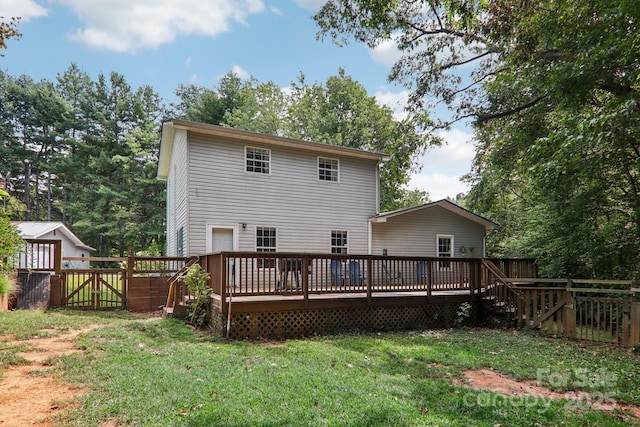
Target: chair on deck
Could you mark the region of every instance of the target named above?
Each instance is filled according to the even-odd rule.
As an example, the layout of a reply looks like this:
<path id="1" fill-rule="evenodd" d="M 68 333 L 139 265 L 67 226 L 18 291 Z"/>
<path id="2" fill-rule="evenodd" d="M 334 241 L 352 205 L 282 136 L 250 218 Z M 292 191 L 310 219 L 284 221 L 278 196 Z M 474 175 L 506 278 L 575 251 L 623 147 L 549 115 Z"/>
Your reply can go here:
<path id="1" fill-rule="evenodd" d="M 420 284 L 422 284 L 426 283 L 427 275 L 427 266 L 426 261 L 418 261 L 416 266 L 417 270 L 417 279 Z"/>
<path id="2" fill-rule="evenodd" d="M 331 260 L 331 271 L 332 285 L 338 285 L 342 286 L 345 282 L 345 276 L 342 265 L 342 262 L 338 260 Z"/>
<path id="3" fill-rule="evenodd" d="M 384 280 L 386 285 L 390 285 L 394 282 L 398 282 L 404 285 L 404 280 L 403 276 L 402 271 L 396 270 L 398 271 L 390 271 L 385 261 L 382 264 L 382 269 Z"/>
<path id="4" fill-rule="evenodd" d="M 353 260 L 349 262 L 349 281 L 351 285 L 355 284 L 362 285 L 364 284 L 364 280 L 366 280 L 366 276 L 363 274 L 361 274 L 359 261 Z"/>

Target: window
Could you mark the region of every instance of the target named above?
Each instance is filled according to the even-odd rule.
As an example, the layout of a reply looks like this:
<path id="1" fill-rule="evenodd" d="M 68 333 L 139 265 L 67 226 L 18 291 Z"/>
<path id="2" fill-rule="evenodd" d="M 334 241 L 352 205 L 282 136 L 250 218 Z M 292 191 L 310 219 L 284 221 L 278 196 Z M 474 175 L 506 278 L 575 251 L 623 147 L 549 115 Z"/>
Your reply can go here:
<path id="1" fill-rule="evenodd" d="M 318 179 L 321 181 L 331 181 L 336 182 L 338 181 L 339 161 L 336 159 L 332 159 L 320 157 L 318 159 Z"/>
<path id="2" fill-rule="evenodd" d="M 331 230 L 331 253 L 336 254 L 346 254 L 348 246 L 347 244 L 348 240 L 347 239 L 348 235 L 347 231 L 341 230 Z"/>
<path id="3" fill-rule="evenodd" d="M 453 255 L 453 236 L 449 235 L 437 235 L 437 257 L 446 257 L 451 258 Z M 439 268 L 449 268 L 451 264 L 447 261 L 439 261 Z"/>
<path id="4" fill-rule="evenodd" d="M 268 174 L 270 173 L 270 150 L 250 147 L 245 147 L 246 155 L 246 171 L 249 172 Z"/>
<path id="5" fill-rule="evenodd" d="M 256 252 L 276 252 L 276 227 L 256 227 Z M 264 259 L 260 258 L 258 261 L 258 268 L 275 268 L 275 259 Z"/>
<path id="6" fill-rule="evenodd" d="M 184 255 L 184 227 L 180 227 L 177 232 L 177 237 L 176 244 L 177 252 L 176 252 L 178 257 L 183 257 Z"/>

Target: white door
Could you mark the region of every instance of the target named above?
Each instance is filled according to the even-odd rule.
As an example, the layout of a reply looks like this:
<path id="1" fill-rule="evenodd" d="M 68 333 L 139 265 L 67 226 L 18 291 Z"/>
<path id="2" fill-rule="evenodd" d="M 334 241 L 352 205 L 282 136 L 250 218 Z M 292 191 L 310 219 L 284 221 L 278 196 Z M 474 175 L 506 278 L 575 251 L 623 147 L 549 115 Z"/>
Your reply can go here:
<path id="1" fill-rule="evenodd" d="M 211 234 L 212 232 L 211 239 L 212 245 L 211 250 L 212 252 L 233 251 L 234 249 L 234 232 L 233 228 L 211 228 Z"/>

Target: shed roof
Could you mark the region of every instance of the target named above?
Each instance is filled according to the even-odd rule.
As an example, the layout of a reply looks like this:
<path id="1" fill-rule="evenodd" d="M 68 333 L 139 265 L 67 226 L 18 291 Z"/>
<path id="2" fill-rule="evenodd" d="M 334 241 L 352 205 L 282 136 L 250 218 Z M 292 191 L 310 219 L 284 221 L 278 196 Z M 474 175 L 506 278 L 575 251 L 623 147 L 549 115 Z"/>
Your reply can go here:
<path id="1" fill-rule="evenodd" d="M 93 251 L 96 249 L 84 244 L 63 222 L 52 222 L 32 221 L 18 222 L 12 222 L 12 224 L 17 227 L 23 239 L 38 239 L 45 235 L 54 231 L 59 231 L 69 239 L 76 247 L 89 251 Z"/>
<path id="2" fill-rule="evenodd" d="M 229 128 L 220 126 L 181 120 L 173 120 L 162 123 L 162 132 L 157 178 L 161 180 L 166 180 L 168 176 L 170 163 L 173 149 L 174 133 L 176 129 L 181 129 L 196 133 L 222 138 L 226 141 L 241 143 L 257 143 L 275 146 L 291 148 L 323 154 L 366 159 L 381 162 L 389 159 L 387 155 L 347 147 L 264 134 Z"/>
<path id="3" fill-rule="evenodd" d="M 484 226 L 486 231 L 500 228 L 499 225 L 456 204 L 445 199 L 442 200 L 431 202 L 416 206 L 378 214 L 370 219 L 370 222 L 375 223 L 381 223 L 386 222 L 387 219 L 397 216 L 409 213 L 436 207 L 440 207 L 460 216 Z"/>

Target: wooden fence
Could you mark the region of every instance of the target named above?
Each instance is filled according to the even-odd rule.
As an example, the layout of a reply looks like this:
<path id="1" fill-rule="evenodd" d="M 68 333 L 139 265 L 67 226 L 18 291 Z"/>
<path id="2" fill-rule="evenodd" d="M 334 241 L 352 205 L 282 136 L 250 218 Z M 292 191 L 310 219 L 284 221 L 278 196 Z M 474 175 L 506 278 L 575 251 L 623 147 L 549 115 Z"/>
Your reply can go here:
<path id="1" fill-rule="evenodd" d="M 172 274 L 181 269 L 185 262 L 184 257 L 158 257 L 136 256 L 131 249 L 126 257 L 62 257 L 61 240 L 26 240 L 25 246 L 15 259 L 15 264 L 18 270 L 28 273 L 34 272 L 50 274 L 50 292 L 45 296 L 49 299 L 40 303 L 54 307 L 68 307 L 90 309 L 127 309 L 135 311 L 146 311 L 153 310 L 164 304 L 169 286 L 168 279 Z M 89 261 L 91 268 L 79 269 L 64 268 L 66 261 Z M 25 280 L 23 287 L 30 285 Z M 30 289 L 25 288 L 21 291 L 25 293 Z"/>
<path id="2" fill-rule="evenodd" d="M 562 279 L 526 279 L 510 279 L 516 286 L 517 293 L 509 296 L 517 301 L 516 319 L 519 326 L 530 327 L 573 338 L 596 342 L 611 343 L 629 346 L 640 344 L 640 303 L 637 298 L 640 289 L 632 288 L 630 281 Z"/>

